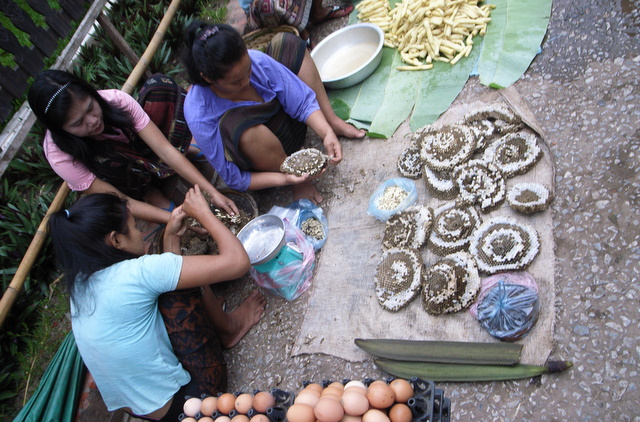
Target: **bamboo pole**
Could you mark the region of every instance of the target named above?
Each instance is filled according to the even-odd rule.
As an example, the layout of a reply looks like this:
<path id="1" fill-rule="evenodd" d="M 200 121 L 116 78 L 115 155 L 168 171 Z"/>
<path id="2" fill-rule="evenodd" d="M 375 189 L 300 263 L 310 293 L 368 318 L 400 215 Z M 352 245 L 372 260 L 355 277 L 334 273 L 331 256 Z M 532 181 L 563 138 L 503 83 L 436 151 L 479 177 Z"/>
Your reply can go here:
<path id="1" fill-rule="evenodd" d="M 48 231 L 47 226 L 48 220 L 51 214 L 58 211 L 63 205 L 70 191 L 66 182 L 62 182 L 48 210 L 40 224 L 9 286 L 0 300 L 0 328 L 2 327 L 11 308 L 15 302 L 34 263 L 45 242 Z M 139 62 L 135 66 L 121 90 L 129 94 L 133 93 L 135 87 L 146 70 L 150 61 L 160 45 L 168 27 L 175 14 L 181 0 L 172 0 L 165 14 Z"/>

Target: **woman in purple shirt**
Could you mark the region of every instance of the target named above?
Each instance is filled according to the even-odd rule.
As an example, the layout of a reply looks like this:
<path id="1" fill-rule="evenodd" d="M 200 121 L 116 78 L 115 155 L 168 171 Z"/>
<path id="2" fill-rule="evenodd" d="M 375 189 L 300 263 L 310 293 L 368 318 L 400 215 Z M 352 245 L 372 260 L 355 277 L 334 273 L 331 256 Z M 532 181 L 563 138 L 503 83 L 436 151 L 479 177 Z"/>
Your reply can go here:
<path id="1" fill-rule="evenodd" d="M 280 172 L 279 168 L 288 155 L 298 150 L 304 142 L 308 126 L 322 139 L 331 164 L 338 164 L 342 159 L 342 150 L 338 137 L 361 138 L 366 134 L 336 116 L 332 109 L 316 68 L 302 39 L 287 33 L 277 34 L 265 53 L 247 49 L 240 34 L 228 24 L 210 25 L 195 21 L 188 27 L 183 61 L 193 86 L 185 99 L 185 117 L 196 142 L 227 185 L 241 191 L 288 185 L 293 185 L 295 199 L 307 198 L 318 204 L 323 198 L 307 176 L 296 176 Z"/>

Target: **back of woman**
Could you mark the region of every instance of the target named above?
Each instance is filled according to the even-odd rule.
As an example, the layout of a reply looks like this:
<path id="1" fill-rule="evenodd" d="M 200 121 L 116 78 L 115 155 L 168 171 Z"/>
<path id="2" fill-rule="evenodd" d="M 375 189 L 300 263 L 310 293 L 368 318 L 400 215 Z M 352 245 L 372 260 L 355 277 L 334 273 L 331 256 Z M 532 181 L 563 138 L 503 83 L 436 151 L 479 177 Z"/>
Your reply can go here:
<path id="1" fill-rule="evenodd" d="M 82 295 L 75 295 L 71 303 L 73 333 L 82 357 L 93 376 L 98 382 L 101 395 L 111 408 L 129 407 L 135 413 L 141 415 L 151 413 L 164 405 L 181 386 L 189 382 L 190 376 L 183 368 L 174 353 L 158 305 L 158 297 L 163 293 L 175 290 L 179 278 L 182 261 L 180 256 L 168 254 L 150 255 L 123 261 L 95 273 L 87 281 L 88 285 Z M 113 377 L 113 370 L 122 371 L 123 377 Z"/>

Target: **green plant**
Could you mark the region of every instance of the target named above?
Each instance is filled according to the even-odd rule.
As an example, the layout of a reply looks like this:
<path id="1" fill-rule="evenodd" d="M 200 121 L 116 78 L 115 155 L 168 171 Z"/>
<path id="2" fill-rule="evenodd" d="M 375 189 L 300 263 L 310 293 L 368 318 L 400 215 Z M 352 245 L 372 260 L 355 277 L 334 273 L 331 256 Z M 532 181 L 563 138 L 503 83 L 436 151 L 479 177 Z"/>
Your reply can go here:
<path id="1" fill-rule="evenodd" d="M 226 6 L 214 8 L 207 8 L 202 11 L 201 16 L 202 19 L 212 23 L 225 23 L 228 15 L 228 10 Z"/>

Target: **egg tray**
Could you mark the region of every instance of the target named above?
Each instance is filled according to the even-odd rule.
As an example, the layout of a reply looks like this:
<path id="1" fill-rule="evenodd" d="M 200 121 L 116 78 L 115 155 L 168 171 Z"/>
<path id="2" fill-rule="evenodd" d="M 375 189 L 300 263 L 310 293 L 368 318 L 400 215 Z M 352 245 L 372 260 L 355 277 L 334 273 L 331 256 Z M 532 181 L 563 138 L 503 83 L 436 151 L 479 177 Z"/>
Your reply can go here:
<path id="1" fill-rule="evenodd" d="M 412 413 L 412 422 L 450 422 L 451 404 L 450 399 L 444 396 L 444 389 L 436 388 L 433 381 L 426 381 L 417 377 L 413 377 L 408 380 L 414 389 L 414 395 L 406 402 Z M 265 413 L 270 422 L 287 422 L 286 415 L 288 408 L 295 403 L 295 393 L 273 388 L 269 390 L 275 400 L 275 405 L 268 408 Z M 251 408 L 246 414 L 249 419 L 259 413 Z M 362 382 L 368 387 L 375 379 L 366 377 Z M 320 384 L 325 388 L 334 381 L 324 379 Z M 217 410 L 211 417 L 215 420 L 220 416 L 225 416 Z M 231 419 L 239 413 L 234 409 L 228 415 Z M 388 384 L 396 378 L 390 377 L 382 379 Z M 304 388 L 313 382 L 306 380 L 302 383 Z M 341 384 L 346 384 L 351 379 L 342 379 Z M 235 392 L 234 395 L 238 396 L 244 392 Z M 257 394 L 260 390 L 254 390 L 252 394 Z M 181 414 L 180 421 L 187 416 Z M 201 415 L 196 415 L 195 419 L 199 419 Z"/>

